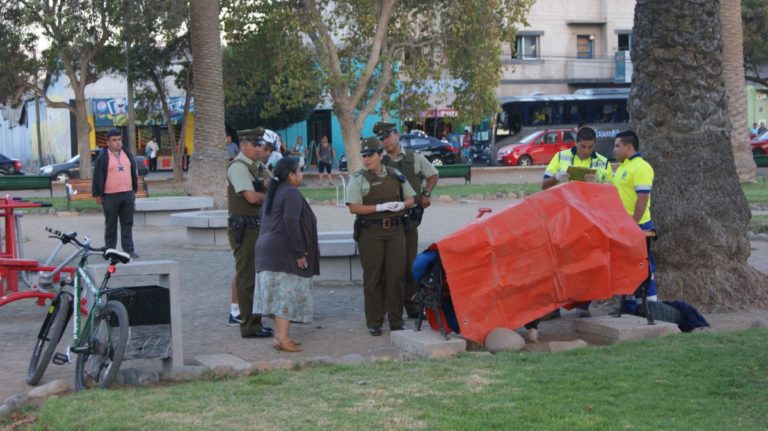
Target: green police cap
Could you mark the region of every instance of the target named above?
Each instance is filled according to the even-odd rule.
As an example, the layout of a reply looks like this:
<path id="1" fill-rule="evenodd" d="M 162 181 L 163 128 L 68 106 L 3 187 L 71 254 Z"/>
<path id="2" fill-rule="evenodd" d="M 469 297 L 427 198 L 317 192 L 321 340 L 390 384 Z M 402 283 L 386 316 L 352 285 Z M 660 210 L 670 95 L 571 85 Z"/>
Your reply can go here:
<path id="1" fill-rule="evenodd" d="M 382 122 L 378 122 L 374 125 L 373 132 L 380 140 L 382 140 L 395 130 L 397 124 L 391 123 Z"/>
<path id="2" fill-rule="evenodd" d="M 369 137 L 364 140 L 362 144 L 360 154 L 366 156 L 373 154 L 374 152 L 381 153 L 383 150 L 379 141 L 377 137 Z"/>

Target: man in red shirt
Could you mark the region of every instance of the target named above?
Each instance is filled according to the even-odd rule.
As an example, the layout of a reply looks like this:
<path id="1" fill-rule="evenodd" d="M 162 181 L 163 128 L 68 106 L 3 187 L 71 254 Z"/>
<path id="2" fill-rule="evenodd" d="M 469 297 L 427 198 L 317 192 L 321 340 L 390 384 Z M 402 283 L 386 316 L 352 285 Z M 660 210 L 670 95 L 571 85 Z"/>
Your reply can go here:
<path id="1" fill-rule="evenodd" d="M 135 196 L 138 186 L 137 168 L 134 157 L 122 146 L 122 133 L 117 129 L 112 128 L 107 133 L 107 146 L 96 159 L 92 185 L 92 193 L 98 204 L 102 205 L 105 218 L 105 228 L 104 239 L 106 248 L 115 248 L 117 240 L 117 224 L 120 223 L 120 235 L 122 249 L 134 258 L 139 258 L 134 249 L 132 233 Z"/>

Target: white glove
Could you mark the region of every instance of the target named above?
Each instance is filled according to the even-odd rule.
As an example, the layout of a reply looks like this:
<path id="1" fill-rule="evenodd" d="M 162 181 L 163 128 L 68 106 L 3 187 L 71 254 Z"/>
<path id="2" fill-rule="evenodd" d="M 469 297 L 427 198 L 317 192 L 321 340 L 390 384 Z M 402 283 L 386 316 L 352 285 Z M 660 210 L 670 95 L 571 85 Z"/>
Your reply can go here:
<path id="1" fill-rule="evenodd" d="M 569 181 L 569 174 L 566 172 L 560 172 L 556 174 L 555 177 L 559 184 L 560 183 L 564 183 Z"/>
<path id="2" fill-rule="evenodd" d="M 405 207 L 404 202 L 398 201 L 394 201 L 392 202 L 387 203 L 389 212 L 390 211 L 395 212 L 404 210 Z"/>
<path id="3" fill-rule="evenodd" d="M 380 203 L 382 204 L 377 204 L 375 208 L 376 208 L 376 212 L 382 212 L 389 211 L 388 207 L 389 203 Z"/>

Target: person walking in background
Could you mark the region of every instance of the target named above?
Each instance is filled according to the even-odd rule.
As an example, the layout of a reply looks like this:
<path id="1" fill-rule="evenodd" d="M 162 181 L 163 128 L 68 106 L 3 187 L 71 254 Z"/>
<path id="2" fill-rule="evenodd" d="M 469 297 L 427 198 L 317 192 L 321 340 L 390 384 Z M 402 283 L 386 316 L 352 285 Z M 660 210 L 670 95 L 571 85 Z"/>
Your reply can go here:
<path id="1" fill-rule="evenodd" d="M 112 128 L 107 133 L 107 148 L 99 154 L 95 163 L 92 184 L 92 193 L 97 203 L 102 206 L 105 219 L 105 227 L 104 240 L 106 248 L 116 248 L 117 238 L 118 220 L 120 225 L 121 248 L 133 258 L 139 257 L 134 248 L 132 234 L 135 200 L 135 194 L 138 189 L 138 182 L 136 162 L 133 156 L 122 144 L 122 133 L 117 129 Z"/>
<path id="2" fill-rule="evenodd" d="M 381 336 L 384 314 L 388 317 L 390 331 L 404 330 L 403 311 L 404 300 L 403 285 L 405 273 L 405 236 L 403 218 L 406 208 L 413 206 L 415 193 L 403 174 L 395 169 L 383 165 L 383 150 L 377 137 L 370 137 L 365 140 L 361 148 L 361 154 L 365 168 L 358 171 L 350 179 L 346 203 L 351 213 L 356 215 L 353 237 L 358 245 L 363 273 L 365 318 L 369 334 L 373 336 Z"/>
<path id="3" fill-rule="evenodd" d="M 471 164 L 470 155 L 471 137 L 471 133 L 469 127 L 465 127 L 464 133 L 462 139 L 462 147 L 461 151 L 463 163 Z"/>
<path id="4" fill-rule="evenodd" d="M 319 274 L 319 249 L 316 218 L 311 208 L 298 189 L 304 178 L 297 158 L 287 157 L 277 161 L 261 214 L 261 229 L 256 245 L 256 275 L 253 313 L 264 315 L 274 315 L 274 349 L 291 352 L 301 351 L 301 343 L 290 339 L 289 334 L 290 322 L 310 323 L 313 317 L 312 276 Z"/>
<path id="5" fill-rule="evenodd" d="M 393 123 L 378 122 L 374 126 L 373 131 L 381 142 L 385 151 L 383 162 L 386 166 L 396 169 L 404 175 L 415 193 L 415 206 L 406 209 L 409 225 L 405 226 L 406 243 L 404 297 L 404 305 L 408 318 L 418 318 L 420 306 L 415 297 L 417 290 L 417 284 L 413 278 L 413 264 L 418 251 L 418 228 L 421 222 L 423 213 L 431 204 L 431 194 L 438 181 L 438 171 L 424 156 L 411 150 L 405 150 L 400 143 L 399 135 Z"/>
<path id="6" fill-rule="evenodd" d="M 306 163 L 307 149 L 303 142 L 303 136 L 297 136 L 296 143 L 291 150 L 290 155 L 298 159 L 301 170 L 303 171 Z"/>
<path id="7" fill-rule="evenodd" d="M 153 172 L 157 171 L 157 158 L 159 150 L 159 146 L 151 137 L 150 140 L 146 143 L 145 148 L 145 154 L 149 159 L 149 171 Z"/>
<path id="8" fill-rule="evenodd" d="M 235 281 L 239 312 L 241 317 L 240 330 L 242 338 L 262 338 L 274 336 L 272 329 L 263 326 L 261 316 L 252 313 L 255 275 L 255 245 L 259 235 L 260 213 L 266 190 L 265 181 L 269 181 L 270 173 L 260 160 L 262 155 L 262 142 L 259 138 L 263 131 L 263 127 L 256 131 L 258 137 L 246 136 L 241 138 L 241 151 L 235 159 L 229 163 L 227 173 L 227 196 L 229 216 L 228 221 L 228 239 L 235 258 Z"/>
<path id="9" fill-rule="evenodd" d="M 226 132 L 226 147 L 227 157 L 230 162 L 238 155 L 240 151 L 239 147 L 237 143 L 233 141 L 232 136 L 230 132 Z"/>
<path id="10" fill-rule="evenodd" d="M 322 185 L 324 176 L 327 174 L 328 182 L 329 185 L 334 185 L 333 178 L 331 174 L 333 162 L 336 158 L 335 149 L 330 144 L 327 136 L 322 136 L 321 144 L 316 151 L 316 155 L 318 162 L 319 178 L 318 185 Z"/>

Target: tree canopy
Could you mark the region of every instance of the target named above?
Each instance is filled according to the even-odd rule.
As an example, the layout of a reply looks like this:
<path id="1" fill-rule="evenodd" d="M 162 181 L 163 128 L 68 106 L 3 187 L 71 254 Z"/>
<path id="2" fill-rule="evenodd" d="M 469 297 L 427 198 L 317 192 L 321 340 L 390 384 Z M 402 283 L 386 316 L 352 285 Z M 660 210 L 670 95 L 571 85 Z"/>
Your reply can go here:
<path id="1" fill-rule="evenodd" d="M 534 0 L 470 0 L 459 2 L 447 0 L 322 0 L 255 2 L 244 0 L 226 0 L 223 4 L 227 37 L 233 40 L 240 39 L 264 23 L 279 22 L 277 28 L 290 34 L 295 33 L 299 44 L 280 56 L 308 56 L 319 73 L 323 89 L 333 99 L 335 112 L 340 121 L 347 154 L 352 170 L 362 165 L 359 156 L 359 137 L 371 132 L 362 130 L 365 119 L 375 110 L 397 108 L 402 116 L 412 115 L 421 110 L 438 82 L 455 95 L 452 107 L 458 110 L 462 120 L 476 122 L 497 110 L 496 91 L 502 69 L 500 51 L 502 43 L 514 42 L 514 26 L 522 22 Z M 286 61 L 285 73 L 290 76 L 297 71 L 288 68 L 301 62 Z"/>
<path id="2" fill-rule="evenodd" d="M 288 10 L 267 6 L 270 15 L 253 14 L 255 22 L 246 24 L 227 15 L 224 20 L 227 45 L 223 51 L 224 88 L 226 122 L 235 129 L 248 129 L 263 125 L 276 129 L 286 127 L 293 123 L 307 118 L 320 100 L 322 89 L 319 70 L 313 61 L 311 51 L 304 48 L 296 20 L 285 14 Z"/>
<path id="3" fill-rule="evenodd" d="M 35 93 L 44 99 L 49 107 L 70 110 L 75 116 L 77 124 L 78 146 L 80 154 L 89 154 L 89 125 L 87 119 L 85 87 L 94 82 L 107 67 L 110 57 L 116 53 L 109 48 L 114 34 L 113 30 L 121 22 L 122 12 L 117 1 L 93 0 L 81 0 L 76 2 L 65 0 L 19 0 L 0 4 L 0 70 L 0 100 L 7 102 L 9 97 L 17 100 L 26 92 Z M 61 74 L 67 76 L 75 96 L 75 106 L 71 106 L 67 101 L 54 101 L 47 96 L 46 89 L 51 79 L 55 79 Z M 90 175 L 90 157 L 81 157 L 81 172 L 86 176 Z"/>

